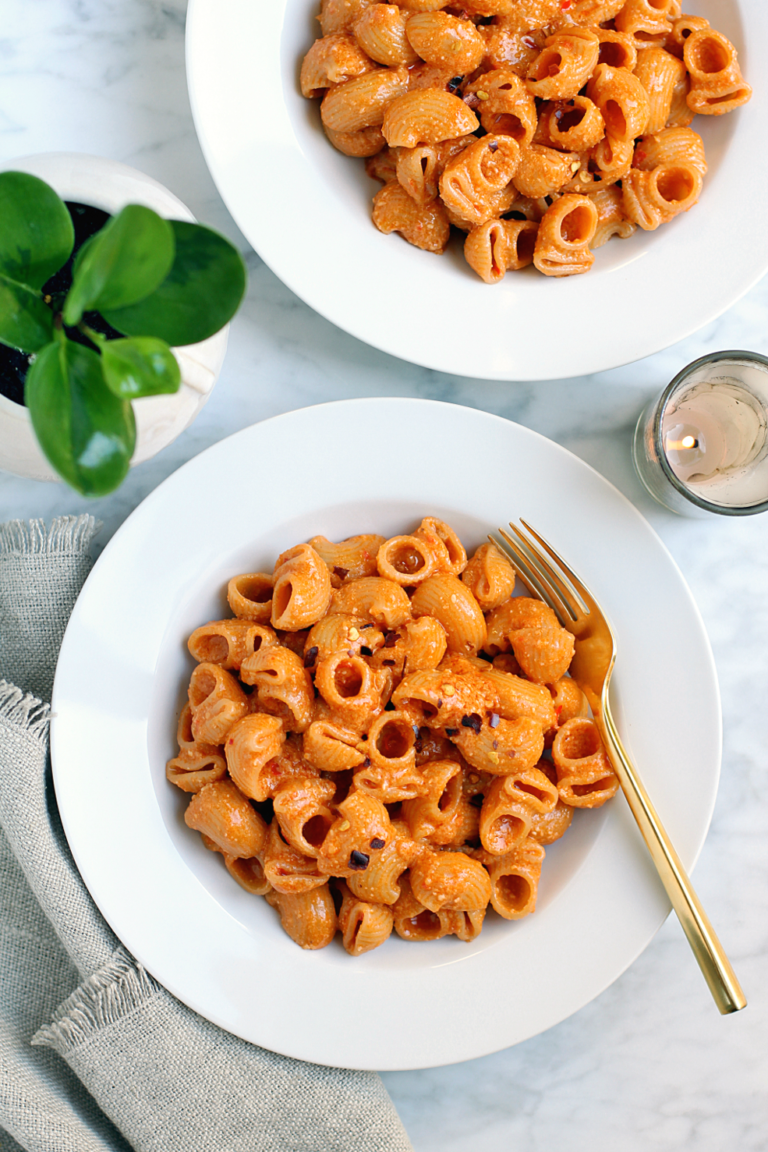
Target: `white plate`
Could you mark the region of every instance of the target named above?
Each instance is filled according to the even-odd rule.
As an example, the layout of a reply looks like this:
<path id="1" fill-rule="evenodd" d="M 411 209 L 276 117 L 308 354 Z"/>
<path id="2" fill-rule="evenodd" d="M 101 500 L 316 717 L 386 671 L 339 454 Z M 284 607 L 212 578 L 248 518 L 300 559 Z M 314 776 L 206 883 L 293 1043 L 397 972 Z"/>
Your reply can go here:
<path id="1" fill-rule="evenodd" d="M 231 574 L 270 567 L 280 550 L 320 532 L 335 540 L 357 532 L 399 533 L 430 513 L 447 519 L 471 547 L 483 542 L 487 531 L 522 514 L 560 549 L 603 603 L 618 632 L 619 659 L 615 682 L 621 729 L 686 867 L 694 863 L 709 825 L 719 774 L 720 706 L 711 651 L 695 604 L 675 564 L 645 521 L 611 485 L 570 453 L 527 429 L 480 411 L 422 400 L 378 399 L 334 403 L 279 416 L 222 441 L 181 468 L 148 497 L 111 540 L 84 586 L 65 636 L 54 687 L 52 744 L 55 787 L 66 832 L 84 881 L 116 934 L 158 980 L 199 1014 L 265 1048 L 319 1063 L 371 1069 L 402 1069 L 454 1062 L 498 1050 L 544 1030 L 579 1009 L 612 982 L 647 945 L 670 908 L 622 797 L 596 812 L 579 811 L 566 837 L 546 851 L 538 909 L 526 920 L 510 924 L 491 915 L 476 942 L 405 943 L 396 937 L 362 958 L 349 959 L 338 941 L 320 952 L 303 952 L 283 933 L 271 907 L 241 890 L 182 820 L 187 797 L 165 781 L 164 764 L 175 753 L 174 730 L 193 663 L 184 642 L 194 627 L 227 611 L 223 592 Z"/>
<path id="2" fill-rule="evenodd" d="M 442 258 L 416 249 L 395 235 L 383 236 L 370 223 L 370 198 L 381 185 L 365 176 L 363 163 L 334 151 L 321 130 L 317 101 L 303 100 L 297 83 L 301 58 L 320 31 L 315 18 L 319 0 L 190 0 L 187 21 L 187 71 L 193 115 L 206 159 L 226 205 L 249 241 L 272 269 L 301 299 L 341 328 L 383 351 L 437 370 L 490 379 L 531 380 L 578 376 L 637 360 L 678 341 L 722 313 L 756 282 L 768 266 L 768 215 L 762 209 L 768 177 L 768 151 L 757 143 L 768 114 L 768 73 L 757 47 L 768 43 L 768 6 L 759 0 L 695 0 L 692 7 L 737 44 L 741 66 L 754 91 L 752 103 L 724 117 L 698 116 L 693 125 L 704 139 L 709 168 L 701 200 L 693 210 L 652 233 L 638 232 L 626 241 L 613 240 L 598 251 L 591 272 L 562 280 L 544 277 L 531 268 L 488 287 L 465 264 L 458 240 Z"/>

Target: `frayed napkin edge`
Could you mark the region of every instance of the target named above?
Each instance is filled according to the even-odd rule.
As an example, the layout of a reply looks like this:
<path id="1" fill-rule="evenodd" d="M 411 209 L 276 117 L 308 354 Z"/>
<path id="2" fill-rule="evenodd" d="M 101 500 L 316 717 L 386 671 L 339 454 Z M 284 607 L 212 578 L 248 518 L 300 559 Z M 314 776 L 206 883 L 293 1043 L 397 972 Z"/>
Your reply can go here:
<path id="1" fill-rule="evenodd" d="M 132 1011 L 137 1010 L 152 996 L 160 990 L 160 985 L 124 949 L 119 948 L 105 965 L 86 979 L 56 1010 L 50 1023 L 40 1028 L 30 1041 L 33 1046 L 52 1048 L 64 1057 L 93 1038 L 97 1033 L 117 1023 Z"/>
<path id="2" fill-rule="evenodd" d="M 0 679 L 0 723 L 20 729 L 26 734 L 40 740 L 46 736 L 50 719 L 50 706 L 30 693 L 25 693 L 19 688 L 3 679 Z"/>
<path id="3" fill-rule="evenodd" d="M 102 522 L 96 520 L 90 513 L 77 516 L 69 515 L 54 518 L 47 529 L 43 519 L 33 519 L 29 521 L 13 520 L 0 524 L 0 556 L 17 555 L 27 556 L 59 553 L 83 552 L 89 547 L 93 538 L 102 526 Z"/>

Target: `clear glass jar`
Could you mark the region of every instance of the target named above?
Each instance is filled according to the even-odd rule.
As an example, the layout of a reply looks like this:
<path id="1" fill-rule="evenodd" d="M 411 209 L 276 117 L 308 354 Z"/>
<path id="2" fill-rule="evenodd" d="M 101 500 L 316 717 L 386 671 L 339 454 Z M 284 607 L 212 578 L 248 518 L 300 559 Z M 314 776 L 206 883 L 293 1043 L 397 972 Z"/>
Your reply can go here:
<path id="1" fill-rule="evenodd" d="M 747 515 L 768 511 L 768 358 L 757 353 L 731 350 L 709 354 L 687 365 L 640 414 L 633 442 L 633 459 L 638 476 L 651 496 L 662 505 L 679 514 L 703 518 L 710 514 Z"/>

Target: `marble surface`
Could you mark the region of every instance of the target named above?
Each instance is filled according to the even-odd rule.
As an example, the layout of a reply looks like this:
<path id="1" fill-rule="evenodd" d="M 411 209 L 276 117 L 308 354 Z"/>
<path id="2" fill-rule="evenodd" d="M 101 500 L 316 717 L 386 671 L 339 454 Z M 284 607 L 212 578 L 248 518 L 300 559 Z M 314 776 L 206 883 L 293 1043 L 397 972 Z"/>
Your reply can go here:
<path id="1" fill-rule="evenodd" d="M 651 502 L 633 474 L 629 454 L 632 429 L 642 406 L 686 363 L 712 349 L 743 348 L 768 353 L 768 279 L 757 285 L 721 318 L 670 349 L 630 366 L 583 378 L 535 384 L 481 381 L 435 373 L 378 353 L 343 333 L 309 310 L 248 250 L 251 290 L 234 324 L 225 367 L 208 405 L 192 428 L 157 458 L 136 468 L 116 495 L 89 502 L 61 485 L 36 483 L 0 473 L 0 519 L 90 511 L 104 521 L 100 547 L 148 492 L 182 463 L 233 431 L 277 413 L 332 399 L 381 395 L 420 396 L 473 406 L 505 416 L 554 439 L 597 468 L 642 511 L 667 545 L 692 589 L 711 640 L 721 686 L 724 723 L 723 775 L 712 827 L 695 872 L 696 885 L 746 990 L 750 1006 L 735 1017 L 718 1016 L 675 919 L 670 918 L 637 962 L 592 1004 L 544 1035 L 497 1054 L 448 1068 L 386 1074 L 385 1080 L 418 1152 L 498 1152 L 514 1147 L 585 1152 L 592 1149 L 764 1152 L 768 1147 L 765 1086 L 768 1031 L 766 836 L 766 683 L 768 516 L 698 521 L 679 518 Z M 202 219 L 242 242 L 205 168 L 189 111 L 184 68 L 185 0 L 4 0 L 0 30 L 0 153 L 3 159 L 47 150 L 74 150 L 106 155 L 139 167 L 168 186 Z M 466 1004 L 446 1005 L 447 1012 L 469 1010 L 475 997 L 520 991 L 467 988 Z"/>

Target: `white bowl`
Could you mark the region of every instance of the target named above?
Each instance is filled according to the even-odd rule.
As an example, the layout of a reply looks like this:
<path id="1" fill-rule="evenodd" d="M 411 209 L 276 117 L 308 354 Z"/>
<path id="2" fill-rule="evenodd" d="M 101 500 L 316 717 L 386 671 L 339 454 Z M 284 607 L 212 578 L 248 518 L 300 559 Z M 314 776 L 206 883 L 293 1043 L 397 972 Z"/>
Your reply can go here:
<path id="1" fill-rule="evenodd" d="M 298 84 L 300 60 L 320 31 L 315 18 L 319 0 L 274 0 L 269 5 L 246 0 L 190 0 L 187 21 L 187 70 L 192 109 L 204 154 L 223 199 L 246 237 L 273 271 L 305 302 L 341 328 L 377 348 L 432 369 L 486 379 L 533 380 L 579 376 L 637 360 L 678 341 L 721 314 L 755 283 L 768 267 L 768 217 L 761 207 L 768 179 L 768 151 L 757 144 L 768 108 L 768 76 L 758 48 L 768 42 L 768 5 L 744 0 L 694 0 L 692 7 L 735 43 L 744 74 L 754 89 L 753 101 L 727 116 L 696 116 L 692 126 L 704 139 L 709 168 L 699 205 L 653 232 L 637 232 L 627 240 L 614 239 L 596 252 L 595 265 L 588 274 L 553 280 L 529 268 L 489 287 L 464 262 L 461 246 L 454 239 L 444 257 L 420 251 L 396 235 L 384 236 L 371 223 L 371 198 L 381 185 L 366 176 L 362 162 L 334 151 L 321 129 L 318 102 L 303 99 Z"/>
<path id="2" fill-rule="evenodd" d="M 24 171 L 45 180 L 64 200 L 88 204 L 114 214 L 130 203 L 140 203 L 153 209 L 164 217 L 194 222 L 193 214 L 173 193 L 152 178 L 131 167 L 110 159 L 78 153 L 46 153 L 13 159 L 0 164 L 0 170 Z M 192 422 L 207 402 L 222 365 L 227 346 L 229 325 L 200 343 L 173 349 L 181 369 L 181 384 L 177 393 L 143 398 L 134 403 L 137 431 L 137 440 L 131 466 L 149 459 L 177 438 Z M 18 475 L 40 480 L 59 480 L 38 445 L 27 408 L 0 395 L 0 468 Z"/>
<path id="3" fill-rule="evenodd" d="M 566 838 L 547 848 L 535 914 L 513 924 L 491 915 L 472 945 L 450 938 L 420 945 L 392 937 L 381 947 L 353 961 L 337 941 L 318 952 L 301 950 L 285 935 L 267 902 L 244 892 L 183 821 L 188 798 L 166 781 L 165 762 L 176 753 L 175 729 L 193 665 L 185 641 L 197 625 L 227 613 L 224 591 L 233 573 L 269 569 L 281 551 L 320 532 L 335 540 L 360 532 L 401 533 L 431 514 L 447 520 L 471 548 L 511 517 L 524 516 L 567 558 L 601 603 L 616 632 L 618 656 L 612 692 L 618 727 L 686 869 L 693 866 L 709 826 L 717 788 L 721 742 L 719 694 L 711 651 L 696 605 L 670 555 L 632 505 L 598 474 L 564 449 L 523 427 L 484 412 L 432 401 L 390 398 L 350 400 L 289 412 L 220 441 L 167 478 L 126 520 L 97 561 L 73 612 L 62 646 L 53 693 L 52 758 L 57 799 L 68 841 L 85 884 L 114 932 L 149 972 L 191 1009 L 247 1040 L 288 1056 L 341 1067 L 403 1069 L 471 1059 L 528 1038 L 578 1010 L 611 983 L 647 945 L 669 911 L 669 903 L 627 804 L 620 795 L 600 810 L 579 811 Z M 383 446 L 380 467 L 365 466 L 372 442 Z M 311 482 L 301 462 L 312 461 Z"/>

